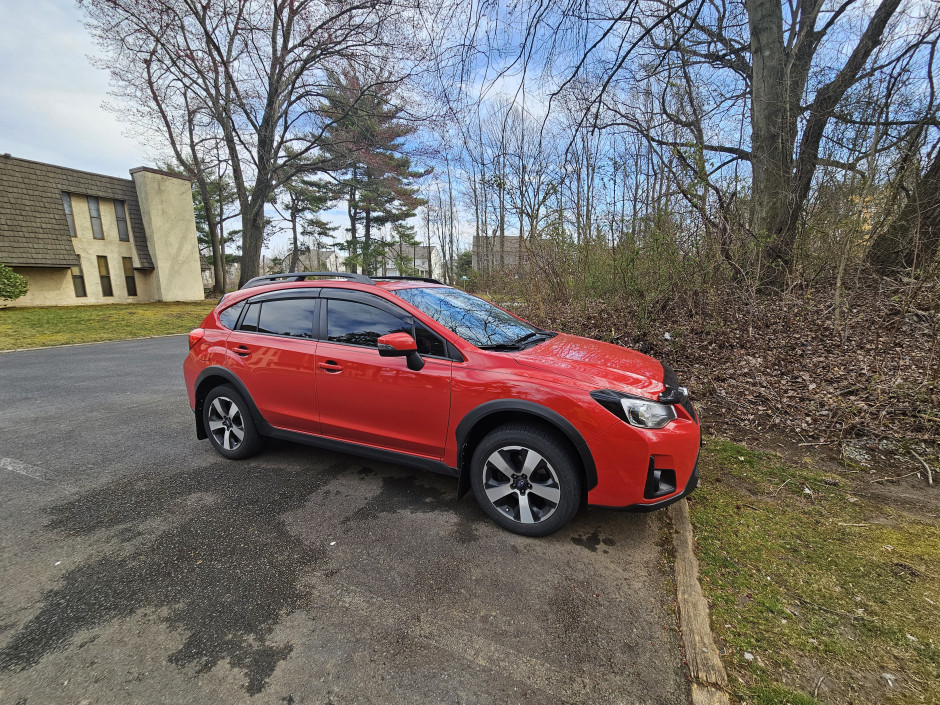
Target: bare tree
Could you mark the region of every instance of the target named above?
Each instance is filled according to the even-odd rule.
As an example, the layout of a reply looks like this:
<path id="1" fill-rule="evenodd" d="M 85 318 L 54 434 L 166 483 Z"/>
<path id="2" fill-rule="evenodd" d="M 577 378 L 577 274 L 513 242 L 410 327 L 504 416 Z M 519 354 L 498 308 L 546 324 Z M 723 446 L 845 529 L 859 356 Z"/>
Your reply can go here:
<path id="1" fill-rule="evenodd" d="M 210 3 L 197 0 L 154 0 L 145 4 L 134 0 L 80 0 L 97 43 L 105 54 L 118 95 L 155 111 L 176 155 L 185 152 L 185 127 L 194 113 L 217 130 L 225 149 L 242 212 L 242 283 L 258 273 L 263 236 L 265 206 L 274 191 L 302 173 L 325 167 L 317 162 L 317 149 L 327 122 L 317 109 L 326 85 L 326 69 L 339 61 L 357 61 L 357 57 L 385 55 L 388 69 L 399 66 L 397 58 L 407 56 L 409 67 L 421 58 L 417 0 L 269 0 L 222 0 Z M 398 79 L 410 71 L 401 68 Z"/>

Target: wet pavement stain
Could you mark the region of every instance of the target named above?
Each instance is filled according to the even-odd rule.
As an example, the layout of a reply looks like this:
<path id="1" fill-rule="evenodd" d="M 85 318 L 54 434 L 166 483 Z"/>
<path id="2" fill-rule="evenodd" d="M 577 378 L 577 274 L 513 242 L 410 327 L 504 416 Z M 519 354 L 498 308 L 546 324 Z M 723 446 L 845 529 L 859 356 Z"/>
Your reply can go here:
<path id="1" fill-rule="evenodd" d="M 380 515 L 402 511 L 421 513 L 442 512 L 452 512 L 457 519 L 457 523 L 452 533 L 455 540 L 463 544 L 474 542 L 478 539 L 474 526 L 479 523 L 488 521 L 476 505 L 471 497 L 465 497 L 461 500 L 456 500 L 456 480 L 452 492 L 424 484 L 418 481 L 422 471 L 414 471 L 415 474 L 386 475 L 381 477 L 381 490 L 355 512 L 340 523 L 344 524 L 372 519 Z"/>
<path id="2" fill-rule="evenodd" d="M 596 552 L 602 542 L 605 546 L 612 546 L 616 543 L 614 539 L 605 537 L 602 540 L 599 534 L 599 529 L 595 529 L 592 533 L 585 537 L 579 536 L 572 536 L 571 541 L 577 545 L 587 549 L 592 552 Z M 604 553 L 608 553 L 605 549 Z"/>
<path id="3" fill-rule="evenodd" d="M 79 632 L 132 614 L 141 609 L 162 609 L 167 625 L 186 634 L 183 645 L 167 659 L 178 666 L 193 665 L 202 673 L 225 660 L 245 674 L 248 694 L 259 694 L 278 664 L 294 650 L 291 644 L 270 645 L 266 641 L 282 617 L 303 607 L 309 596 L 300 586 L 301 574 L 325 561 L 325 552 L 304 543 L 288 530 L 281 516 L 299 507 L 332 478 L 334 473 L 262 468 L 237 463 L 169 475 L 150 475 L 107 485 L 53 508 L 49 528 L 74 536 L 110 529 L 138 539 L 126 555 L 109 554 L 64 573 L 57 587 L 44 594 L 39 612 L 16 632 L 0 652 L 0 668 L 23 671 L 38 663 L 46 653 L 66 647 Z M 213 501 L 203 501 L 178 524 L 149 536 L 140 524 L 146 520 L 173 514 L 174 504 L 196 493 L 209 493 Z"/>

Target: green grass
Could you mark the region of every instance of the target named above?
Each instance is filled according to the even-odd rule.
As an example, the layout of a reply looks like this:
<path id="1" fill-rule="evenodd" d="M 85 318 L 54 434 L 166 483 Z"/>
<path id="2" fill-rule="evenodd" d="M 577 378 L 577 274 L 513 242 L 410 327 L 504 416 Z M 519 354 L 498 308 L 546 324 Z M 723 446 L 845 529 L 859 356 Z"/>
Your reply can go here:
<path id="1" fill-rule="evenodd" d="M 5 350 L 124 339 L 184 333 L 198 326 L 215 304 L 214 300 L 201 302 L 93 305 L 85 306 L 18 308 L 0 309 L 0 350 Z"/>
<path id="2" fill-rule="evenodd" d="M 819 680 L 818 703 L 938 703 L 940 697 L 940 524 L 927 517 L 918 517 L 855 497 L 846 475 L 821 470 L 812 459 L 787 462 L 779 455 L 754 452 L 732 442 L 712 439 L 702 453 L 703 486 L 689 498 L 704 591 L 711 602 L 713 629 L 726 650 L 724 657 L 734 698 L 740 702 L 802 705 L 818 701 L 811 696 Z M 881 674 L 897 676 L 892 688 Z M 746 661 L 745 651 L 756 657 Z"/>

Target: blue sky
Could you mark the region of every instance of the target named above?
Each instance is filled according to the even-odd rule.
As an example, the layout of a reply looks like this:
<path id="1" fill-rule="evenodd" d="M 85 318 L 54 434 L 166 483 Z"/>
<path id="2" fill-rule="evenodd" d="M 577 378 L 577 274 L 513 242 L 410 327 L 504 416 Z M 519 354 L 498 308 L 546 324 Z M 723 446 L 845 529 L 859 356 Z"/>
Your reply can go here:
<path id="1" fill-rule="evenodd" d="M 113 175 L 127 177 L 129 168 L 148 163 L 145 149 L 135 141 L 124 136 L 121 126 L 101 105 L 107 98 L 108 84 L 107 73 L 92 66 L 87 57 L 95 48 L 81 22 L 80 13 L 71 0 L 0 0 L 0 152 L 8 152 L 15 156 Z"/>
<path id="2" fill-rule="evenodd" d="M 108 73 L 94 67 L 87 57 L 97 51 L 82 23 L 81 13 L 71 0 L 0 0 L 0 152 L 23 158 L 127 178 L 132 167 L 155 163 L 146 148 L 135 139 L 127 137 L 118 119 L 101 105 L 108 100 Z M 336 225 L 346 225 L 345 211 L 337 209 L 324 215 Z M 286 248 L 288 237 L 284 233 L 274 238 L 268 251 Z M 228 227 L 239 227 L 234 221 Z"/>

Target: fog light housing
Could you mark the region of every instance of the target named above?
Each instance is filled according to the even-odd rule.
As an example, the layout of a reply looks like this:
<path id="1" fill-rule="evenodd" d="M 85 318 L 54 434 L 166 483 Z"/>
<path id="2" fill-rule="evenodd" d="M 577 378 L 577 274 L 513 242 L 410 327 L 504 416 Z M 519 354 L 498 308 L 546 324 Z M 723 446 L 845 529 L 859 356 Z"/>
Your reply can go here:
<path id="1" fill-rule="evenodd" d="M 676 474 L 674 469 L 659 469 L 655 468 L 654 460 L 651 456 L 650 460 L 647 477 L 644 489 L 644 499 L 653 499 L 671 494 L 676 491 Z"/>

